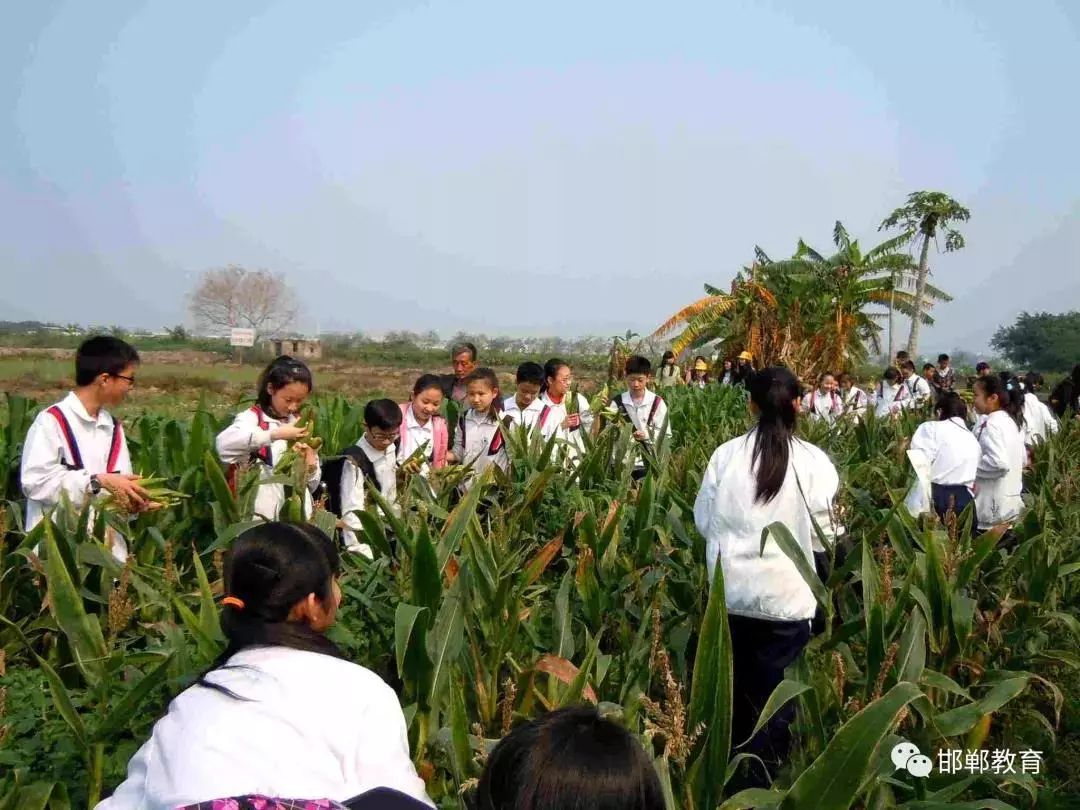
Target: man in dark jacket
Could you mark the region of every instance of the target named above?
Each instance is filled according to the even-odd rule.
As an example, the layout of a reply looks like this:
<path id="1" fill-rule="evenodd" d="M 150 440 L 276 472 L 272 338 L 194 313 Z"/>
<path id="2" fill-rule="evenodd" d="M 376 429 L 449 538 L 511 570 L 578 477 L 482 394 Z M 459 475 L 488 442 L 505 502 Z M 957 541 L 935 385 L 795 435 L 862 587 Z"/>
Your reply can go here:
<path id="1" fill-rule="evenodd" d="M 450 374 L 441 376 L 442 386 L 444 397 L 451 399 L 460 404 L 466 400 L 466 388 L 464 380 L 476 367 L 478 358 L 476 346 L 470 342 L 465 342 L 454 345 L 451 349 L 451 356 L 454 372 Z"/>

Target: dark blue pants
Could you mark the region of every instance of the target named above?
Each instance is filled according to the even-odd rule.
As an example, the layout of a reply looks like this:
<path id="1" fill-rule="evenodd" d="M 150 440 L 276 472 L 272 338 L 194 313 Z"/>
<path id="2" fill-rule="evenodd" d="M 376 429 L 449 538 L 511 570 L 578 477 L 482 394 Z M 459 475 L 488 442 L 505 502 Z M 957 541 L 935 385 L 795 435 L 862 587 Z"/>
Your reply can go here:
<path id="1" fill-rule="evenodd" d="M 966 507 L 973 502 L 974 498 L 966 486 L 960 485 L 946 485 L 932 484 L 931 494 L 935 511 L 943 521 L 950 509 L 959 517 Z"/>

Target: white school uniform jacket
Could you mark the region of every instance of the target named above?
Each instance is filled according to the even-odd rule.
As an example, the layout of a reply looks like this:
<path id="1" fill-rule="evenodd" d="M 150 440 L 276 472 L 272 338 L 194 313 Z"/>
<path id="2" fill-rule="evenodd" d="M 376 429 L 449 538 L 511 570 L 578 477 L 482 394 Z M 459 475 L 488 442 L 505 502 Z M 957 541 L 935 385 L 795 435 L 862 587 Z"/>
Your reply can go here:
<path id="1" fill-rule="evenodd" d="M 422 446 L 427 448 L 426 455 L 430 457 L 435 446 L 434 429 L 434 419 L 430 419 L 422 426 L 417 419 L 410 404 L 405 410 L 400 436 L 400 444 L 397 454 L 397 463 L 401 464 Z M 425 460 L 417 473 L 422 477 L 427 478 L 430 472 L 430 463 Z"/>
<path id="2" fill-rule="evenodd" d="M 1050 435 L 1055 434 L 1059 428 L 1059 424 L 1053 412 L 1033 393 L 1029 392 L 1024 395 L 1024 427 L 1023 432 L 1025 445 L 1030 446 L 1046 441 Z"/>
<path id="3" fill-rule="evenodd" d="M 917 374 L 912 374 L 905 380 L 904 384 L 907 388 L 914 405 L 921 405 L 929 401 L 932 396 L 932 389 L 928 380 L 924 377 Z"/>
<path id="4" fill-rule="evenodd" d="M 899 411 L 908 407 L 912 404 L 911 392 L 904 383 L 895 386 L 887 384 L 882 381 L 876 389 L 874 403 L 876 415 L 880 418 Z"/>
<path id="5" fill-rule="evenodd" d="M 410 759 L 405 719 L 395 692 L 375 674 L 361 666 L 324 654 L 274 646 L 245 649 L 228 660 L 229 668 L 213 670 L 207 678 L 246 699 L 237 699 L 203 686 L 190 686 L 172 701 L 165 716 L 154 725 L 151 736 L 129 762 L 126 779 L 111 797 L 97 805 L 98 810 L 163 810 L 229 796 L 258 794 L 276 797 L 321 797 L 342 801 L 379 786 L 390 787 L 432 805 Z"/>
<path id="6" fill-rule="evenodd" d="M 826 420 L 831 423 L 844 413 L 844 405 L 842 395 L 836 391 L 824 393 L 816 388 L 804 396 L 802 402 L 803 412 L 808 414 L 812 418 Z"/>
<path id="7" fill-rule="evenodd" d="M 463 483 L 463 489 L 467 490 L 473 481 L 491 464 L 497 464 L 505 469 L 507 465 L 507 458 L 504 438 L 500 428 L 500 419 L 492 417 L 490 413 L 480 413 L 470 407 L 460 418 L 454 439 L 454 453 L 462 465 L 472 465 L 472 473 Z"/>
<path id="8" fill-rule="evenodd" d="M 1002 523 L 1015 521 L 1022 509 L 1022 475 L 1026 457 L 1026 450 L 1021 431 L 1008 413 L 1000 410 L 988 415 L 976 429 L 975 434 L 981 449 L 981 456 L 977 471 L 975 500 L 979 529 L 988 529 Z"/>
<path id="9" fill-rule="evenodd" d="M 285 419 L 279 419 L 270 415 L 256 405 L 236 415 L 231 425 L 216 437 L 216 447 L 220 460 L 226 464 L 260 463 L 260 474 L 263 479 L 273 476 L 273 467 L 288 449 L 288 443 L 285 439 L 271 440 L 272 431 L 281 426 L 294 424 L 299 418 L 298 414 Z M 260 484 L 255 498 L 254 515 L 272 521 L 277 520 L 279 511 L 285 500 L 285 489 L 283 484 Z M 313 507 L 311 493 L 315 491 L 321 480 L 321 467 L 318 463 L 307 481 L 308 490 L 304 493 L 304 511 L 307 516 L 312 515 Z"/>
<path id="10" fill-rule="evenodd" d="M 646 389 L 640 402 L 635 402 L 629 390 L 624 392 L 618 397 L 622 407 L 630 418 L 634 430 L 643 432 L 646 436 L 644 444 L 654 447 L 664 434 L 670 439 L 672 435 L 668 408 L 665 400 L 654 392 Z M 644 462 L 635 444 L 631 446 L 630 452 L 634 457 L 634 466 L 640 468 L 644 466 Z M 613 402 L 609 409 L 616 411 L 620 409 Z"/>
<path id="11" fill-rule="evenodd" d="M 22 490 L 27 499 L 24 530 L 29 531 L 40 522 L 45 513 L 57 505 L 64 494 L 76 508 L 82 508 L 91 498 L 90 475 L 110 472 L 132 474 L 132 465 L 122 426 L 104 409 L 100 409 L 96 417 L 91 417 L 79 398 L 72 391 L 64 399 L 37 415 L 27 433 L 22 450 L 20 478 Z M 113 555 L 122 562 L 126 560 L 126 542 L 118 533 L 110 532 L 110 542 Z"/>
<path id="12" fill-rule="evenodd" d="M 827 538 L 838 533 L 832 517 L 832 503 L 839 485 L 838 473 L 826 454 L 816 446 L 793 438 L 787 476 L 777 496 L 767 503 L 756 502 L 756 480 L 753 452 L 757 428 L 720 446 L 710 459 L 694 508 L 695 523 L 706 542 L 706 559 L 711 583 L 717 559 L 722 563 L 728 612 L 767 620 L 805 620 L 815 616 L 816 599 L 794 564 L 771 538 L 761 553 L 761 534 L 765 527 L 779 520 L 790 530 L 812 566 L 812 551 L 825 551 L 818 540 L 810 517 L 817 521 Z"/>
<path id="13" fill-rule="evenodd" d="M 347 549 L 354 552 L 361 553 L 370 558 L 373 556 L 370 547 L 358 541 L 357 534 L 361 529 L 360 519 L 353 512 L 365 510 L 366 489 L 364 473 L 356 463 L 348 459 L 342 467 L 340 499 L 343 524 L 343 540 Z M 361 436 L 357 445 L 373 465 L 380 495 L 392 505 L 396 505 L 397 493 L 397 451 L 394 444 L 390 444 L 385 451 L 379 451 L 369 443 L 366 436 Z"/>
<path id="14" fill-rule="evenodd" d="M 560 403 L 554 403 L 546 391 L 540 395 L 540 400 L 551 408 L 543 433 L 545 440 L 555 435 L 562 441 L 567 443 L 567 456 L 574 459 L 584 448 L 584 442 L 583 435 L 588 433 L 592 426 L 594 418 L 588 399 L 582 394 L 578 394 L 578 411 L 580 418 L 580 426 L 576 431 L 561 427 L 567 416 L 566 407 L 566 399 L 570 394 L 566 394 Z"/>
<path id="15" fill-rule="evenodd" d="M 521 409 L 517 403 L 515 396 L 510 396 L 503 401 L 502 410 L 503 416 L 508 418 L 513 426 L 523 425 L 530 430 L 542 422 L 541 431 L 547 426 L 551 417 L 551 409 L 538 397 L 531 402 L 525 409 Z M 547 408 L 547 412 L 545 416 L 545 408 Z"/>
<path id="16" fill-rule="evenodd" d="M 866 411 L 870 403 L 870 399 L 864 391 L 856 386 L 852 386 L 846 393 L 842 393 L 844 412 L 858 418 Z"/>
<path id="17" fill-rule="evenodd" d="M 965 486 L 972 491 L 977 475 L 977 470 L 982 452 L 978 441 L 962 419 L 956 417 L 946 420 L 924 422 L 918 427 L 912 437 L 910 450 L 923 453 L 930 463 L 931 483 L 941 485 Z"/>

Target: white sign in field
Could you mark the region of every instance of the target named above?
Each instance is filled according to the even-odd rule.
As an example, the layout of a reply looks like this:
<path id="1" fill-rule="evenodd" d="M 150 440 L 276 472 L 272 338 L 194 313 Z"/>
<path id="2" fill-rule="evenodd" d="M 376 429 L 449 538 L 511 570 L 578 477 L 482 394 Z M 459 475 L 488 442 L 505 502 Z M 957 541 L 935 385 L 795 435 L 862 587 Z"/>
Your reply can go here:
<path id="1" fill-rule="evenodd" d="M 230 335 L 230 345 L 234 347 L 253 347 L 255 342 L 256 330 L 249 328 L 232 328 Z"/>

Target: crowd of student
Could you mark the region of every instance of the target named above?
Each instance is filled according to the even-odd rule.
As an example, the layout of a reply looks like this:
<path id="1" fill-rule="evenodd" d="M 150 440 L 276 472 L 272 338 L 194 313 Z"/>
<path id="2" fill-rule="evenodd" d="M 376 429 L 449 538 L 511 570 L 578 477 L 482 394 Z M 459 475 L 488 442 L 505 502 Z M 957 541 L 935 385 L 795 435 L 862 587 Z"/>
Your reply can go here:
<path id="1" fill-rule="evenodd" d="M 266 520 L 238 537 L 226 557 L 221 624 L 229 644 L 220 658 L 194 685 L 177 696 L 129 765 L 127 780 L 99 807 L 109 809 L 194 807 L 402 807 L 431 805 L 410 758 L 404 717 L 395 693 L 371 671 L 347 661 L 325 635 L 340 605 L 338 543 L 311 526 L 276 522 L 286 494 L 282 485 L 268 480 L 258 491 L 254 512 Z M 694 507 L 695 524 L 704 538 L 710 582 L 722 567 L 734 659 L 733 741 L 748 739 L 768 698 L 812 636 L 816 602 L 808 585 L 776 543 L 760 547 L 764 527 L 782 521 L 823 577 L 827 548 L 845 533 L 832 511 L 840 477 L 825 451 L 795 436 L 798 419 L 858 418 L 870 408 L 885 415 L 933 403 L 934 419 L 918 426 L 909 453 L 924 495 L 921 508 L 948 519 L 974 502 L 976 532 L 1017 520 L 1027 449 L 1057 428 L 1054 416 L 1033 393 L 1042 382 L 1029 374 L 1026 382 L 982 368 L 974 384 L 974 428 L 946 357 L 924 377 L 906 357 L 887 370 L 872 397 L 854 387 L 850 375 L 824 374 L 809 393 L 786 367 L 755 370 L 746 354 L 716 382 L 744 386 L 756 424 L 744 435 L 720 445 L 709 460 Z M 449 464 L 464 464 L 474 477 L 491 464 L 507 464 L 505 432 L 516 428 L 554 438 L 570 465 L 599 416 L 626 417 L 640 446 L 655 444 L 670 428 L 666 402 L 652 390 L 652 364 L 638 355 L 625 362 L 627 389 L 597 415 L 573 386 L 572 370 L 565 362 L 523 363 L 517 370 L 514 393 L 503 399 L 496 373 L 477 366 L 475 346 L 455 346 L 453 376 L 421 375 L 407 403 L 374 399 L 364 409 L 364 433 L 356 445 L 323 465 L 296 420 L 314 385 L 310 369 L 296 359 L 279 357 L 261 374 L 255 402 L 216 438 L 218 453 L 226 465 L 259 465 L 266 479 L 290 444 L 307 461 L 307 509 L 327 478 L 345 549 L 370 556 L 354 514 L 365 507 L 365 481 L 393 508 L 399 466 L 420 477 Z M 477 794 L 481 810 L 520 808 L 661 808 L 663 804 L 656 776 L 642 748 L 627 732 L 586 708 L 546 715 L 513 731 L 491 753 Z M 84 342 L 76 357 L 75 391 L 37 416 L 26 438 L 21 469 L 28 529 L 63 497 L 80 507 L 105 490 L 137 511 L 154 507 L 132 471 L 121 424 L 108 413 L 134 386 L 139 354 L 123 341 L 100 336 Z M 792 706 L 776 714 L 741 750 L 756 755 L 772 774 L 787 755 Z M 669 352 L 657 373 L 656 388 L 674 384 L 709 385 L 708 365 L 682 376 Z M 1050 401 L 1063 415 L 1080 410 L 1080 367 Z M 445 396 L 463 405 L 453 427 L 440 415 Z M 767 785 L 768 775 L 759 768 L 746 776 L 746 785 Z M 113 536 L 113 554 L 126 556 L 123 538 Z M 645 474 L 639 452 L 634 475 Z"/>

